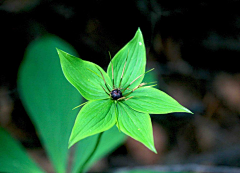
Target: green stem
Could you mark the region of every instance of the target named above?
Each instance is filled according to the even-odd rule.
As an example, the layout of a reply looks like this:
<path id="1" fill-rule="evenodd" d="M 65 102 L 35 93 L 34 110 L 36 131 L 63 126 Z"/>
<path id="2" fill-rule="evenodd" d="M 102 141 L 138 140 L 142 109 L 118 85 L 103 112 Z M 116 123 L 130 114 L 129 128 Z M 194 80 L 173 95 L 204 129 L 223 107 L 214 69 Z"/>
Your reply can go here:
<path id="1" fill-rule="evenodd" d="M 101 132 L 98 136 L 97 141 L 93 150 L 86 160 L 83 164 L 80 170 L 80 173 L 84 173 L 83 172 L 87 164 L 95 153 L 95 152 L 97 149 L 101 139 L 103 132 Z"/>

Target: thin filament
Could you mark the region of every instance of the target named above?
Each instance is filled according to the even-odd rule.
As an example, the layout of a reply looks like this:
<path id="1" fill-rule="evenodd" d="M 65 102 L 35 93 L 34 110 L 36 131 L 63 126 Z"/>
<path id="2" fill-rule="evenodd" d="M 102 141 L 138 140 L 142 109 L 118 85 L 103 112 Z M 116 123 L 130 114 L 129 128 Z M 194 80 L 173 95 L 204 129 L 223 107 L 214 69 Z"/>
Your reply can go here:
<path id="1" fill-rule="evenodd" d="M 122 80 L 125 69 L 128 57 L 129 53 L 129 49 L 128 52 L 127 56 L 123 69 L 120 81 L 119 85 L 119 89 L 121 86 Z"/>
<path id="2" fill-rule="evenodd" d="M 103 86 L 101 86 L 103 90 L 104 90 L 107 95 L 109 95 L 109 94 L 105 89 Z M 110 92 L 110 91 L 109 90 L 109 92 Z"/>
<path id="3" fill-rule="evenodd" d="M 102 73 L 100 69 L 96 66 L 99 71 L 100 72 L 105 84 L 105 85 L 109 92 L 111 91 L 108 86 Z"/>
<path id="4" fill-rule="evenodd" d="M 76 110 L 75 109 L 80 107 L 88 103 L 88 101 L 86 102 L 81 104 L 73 108 L 72 110 Z"/>
<path id="5" fill-rule="evenodd" d="M 110 60 L 112 68 L 112 77 L 113 87 L 115 90 L 114 77 L 114 72 L 113 67 L 112 58 L 109 50 L 108 54 L 109 53 Z"/>
<path id="6" fill-rule="evenodd" d="M 145 74 L 155 69 L 153 68 L 144 73 L 140 75 L 129 84 L 123 91 L 123 92 L 130 86 L 138 79 Z"/>
<path id="7" fill-rule="evenodd" d="M 133 89 L 128 93 L 124 95 L 124 98 L 131 94 L 132 93 L 139 88 L 145 85 L 150 84 L 148 83 L 142 83 L 140 84 L 136 87 Z M 151 85 L 145 86 L 145 88 L 148 87 L 153 87 L 157 85 L 158 84 L 153 84 L 155 85 Z M 131 98 L 133 97 L 132 95 L 129 99 Z M 128 100 L 128 99 L 124 99 L 126 100 L 124 101 Z M 151 81 L 150 83 L 152 83 Z"/>

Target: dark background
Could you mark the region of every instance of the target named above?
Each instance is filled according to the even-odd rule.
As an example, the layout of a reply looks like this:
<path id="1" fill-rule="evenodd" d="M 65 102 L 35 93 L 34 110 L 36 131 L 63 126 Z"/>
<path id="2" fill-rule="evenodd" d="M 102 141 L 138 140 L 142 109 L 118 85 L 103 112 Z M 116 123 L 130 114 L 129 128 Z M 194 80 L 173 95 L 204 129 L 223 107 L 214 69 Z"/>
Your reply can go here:
<path id="1" fill-rule="evenodd" d="M 148 68 L 155 68 L 154 72 L 158 78 L 158 87 L 168 93 L 194 113 L 194 115 L 183 114 L 153 115 L 155 144 L 159 154 L 155 155 L 140 144 L 130 139 L 112 154 L 95 165 L 95 170 L 107 170 L 121 167 L 157 164 L 161 165 L 194 163 L 211 165 L 240 166 L 240 123 L 239 119 L 240 107 L 240 70 L 239 66 L 240 46 L 240 14 L 238 1 L 220 1 L 216 3 L 207 1 L 188 2 L 148 0 L 124 0 L 120 1 L 100 0 L 76 1 L 70 0 L 66 1 L 62 0 L 1 0 L 0 5 L 0 37 L 1 42 L 0 51 L 0 125 L 5 128 L 27 148 L 30 153 L 44 169 L 51 171 L 49 165 L 34 128 L 25 111 L 18 96 L 16 84 L 18 68 L 23 59 L 25 50 L 30 42 L 48 33 L 56 35 L 70 43 L 77 51 L 81 58 L 95 63 L 106 69 L 109 62 L 108 50 L 113 55 L 132 38 L 138 27 L 142 30 L 147 50 Z"/>

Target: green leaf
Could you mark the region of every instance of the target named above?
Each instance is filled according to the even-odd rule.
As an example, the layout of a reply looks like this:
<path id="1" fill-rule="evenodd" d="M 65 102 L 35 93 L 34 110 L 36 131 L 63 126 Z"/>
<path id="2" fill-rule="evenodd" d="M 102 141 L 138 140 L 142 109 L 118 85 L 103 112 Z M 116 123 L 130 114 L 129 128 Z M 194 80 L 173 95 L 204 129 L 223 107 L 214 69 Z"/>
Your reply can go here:
<path id="1" fill-rule="evenodd" d="M 107 130 L 111 128 L 116 122 L 115 109 L 115 105 L 113 101 L 109 99 L 105 100 L 100 100 L 90 101 L 85 105 L 83 107 L 80 111 L 75 121 L 74 127 L 73 127 L 69 142 L 69 147 L 70 147 L 77 142 L 87 137 Z"/>
<path id="2" fill-rule="evenodd" d="M 0 172 L 5 172 L 24 173 L 30 172 L 39 173 L 43 173 L 44 171 L 39 168 L 30 158 L 27 154 L 23 147 L 16 141 L 5 131 L 1 128 L 0 129 Z"/>
<path id="3" fill-rule="evenodd" d="M 73 56 L 61 50 L 57 49 L 59 55 L 62 68 L 64 74 L 68 81 L 80 92 L 82 96 L 88 100 L 93 100 L 109 98 L 109 93 L 112 89 L 112 84 L 110 79 L 106 73 L 102 68 L 95 64 L 91 62 L 82 60 L 82 59 Z M 105 85 L 104 80 L 106 81 L 107 85 L 108 86 Z"/>
<path id="4" fill-rule="evenodd" d="M 174 99 L 165 93 L 155 88 L 149 87 L 143 87 L 136 90 L 130 95 L 133 98 L 128 99 L 125 103 L 133 109 L 137 111 L 142 112 L 153 114 L 163 114 L 175 112 L 180 112 L 193 113 L 181 105 Z"/>
<path id="5" fill-rule="evenodd" d="M 142 33 L 140 29 L 138 29 L 133 39 L 129 42 L 116 54 L 112 60 L 112 64 L 110 61 L 107 71 L 108 75 L 112 78 L 112 66 L 113 64 L 114 81 L 115 87 L 118 88 L 125 88 L 140 75 L 145 73 L 146 59 L 146 52 L 143 38 Z M 144 75 L 143 75 L 135 81 L 131 86 L 133 88 L 139 85 L 143 79 Z M 122 73 L 124 70 L 121 86 L 119 86 L 120 84 Z M 125 65 L 126 62 L 126 67 Z"/>
<path id="6" fill-rule="evenodd" d="M 124 134 L 117 129 L 115 125 L 112 128 L 104 132 L 101 139 L 96 151 L 92 158 L 89 161 L 84 169 L 85 171 L 90 168 L 93 163 L 97 160 L 101 158 L 111 152 L 119 146 L 124 142 L 126 138 Z M 88 157 L 92 151 L 96 143 L 99 134 L 96 134 L 96 135 L 86 138 L 80 141 L 77 145 L 75 156 L 72 173 L 78 173 L 81 167 Z"/>
<path id="7" fill-rule="evenodd" d="M 142 143 L 148 148 L 154 152 L 157 153 L 157 152 L 154 146 L 153 135 L 151 120 L 149 114 L 145 113 L 138 112 L 132 109 L 128 106 L 121 102 L 117 102 L 117 117 L 118 123 L 117 125 L 119 129 L 120 130 L 129 136 L 138 141 Z"/>
<path id="8" fill-rule="evenodd" d="M 32 42 L 28 47 L 25 54 L 24 60 L 19 70 L 18 87 L 21 98 L 24 106 L 35 126 L 40 138 L 41 142 L 46 150 L 50 160 L 53 164 L 55 171 L 59 173 L 64 173 L 66 170 L 68 151 L 68 141 L 75 118 L 77 114 L 77 110 L 72 111 L 72 108 L 79 104 L 81 101 L 81 97 L 78 93 L 65 78 L 62 72 L 58 55 L 56 51 L 56 47 L 67 50 L 73 54 L 76 54 L 73 48 L 67 43 L 55 36 L 46 36 Z"/>

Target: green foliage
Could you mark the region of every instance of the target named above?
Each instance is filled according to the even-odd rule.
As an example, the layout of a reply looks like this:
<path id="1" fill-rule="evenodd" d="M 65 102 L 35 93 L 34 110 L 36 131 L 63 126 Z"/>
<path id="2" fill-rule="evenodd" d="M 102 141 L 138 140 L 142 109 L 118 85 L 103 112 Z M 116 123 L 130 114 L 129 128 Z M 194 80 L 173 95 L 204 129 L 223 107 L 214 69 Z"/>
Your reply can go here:
<path id="1" fill-rule="evenodd" d="M 24 60 L 19 70 L 18 89 L 24 106 L 34 124 L 40 139 L 56 172 L 61 173 L 67 172 L 67 163 L 69 152 L 68 147 L 81 140 L 76 146 L 71 172 L 77 173 L 81 170 L 85 171 L 97 160 L 112 151 L 124 141 L 125 137 L 124 133 L 141 142 L 154 152 L 156 152 L 154 145 L 152 133 L 152 127 L 149 113 L 160 114 L 174 112 L 191 112 L 165 93 L 149 86 L 144 87 L 145 83 L 141 83 L 145 73 L 146 57 L 146 53 L 142 34 L 139 28 L 133 39 L 122 48 L 114 57 L 108 67 L 107 72 L 95 64 L 75 57 L 77 54 L 71 46 L 62 40 L 54 36 L 49 35 L 35 41 L 27 48 Z M 8 133 L 0 129 L 0 172 L 43 172 L 28 156 L 21 145 L 10 137 Z M 76 105 L 81 103 L 82 99 L 77 91 L 88 100 L 77 115 L 77 109 L 72 110 Z M 110 92 L 115 89 L 121 90 L 123 96 L 119 99 L 113 99 Z M 99 141 L 99 133 L 104 131 L 96 151 L 95 148 Z M 58 55 L 54 48 L 58 47 Z M 74 55 L 69 54 L 59 49 L 66 51 Z M 73 88 L 70 84 L 71 83 L 76 89 Z"/>
<path id="2" fill-rule="evenodd" d="M 65 77 L 66 77 L 71 84 L 80 92 L 82 96 L 88 100 L 92 100 L 108 98 L 108 96 L 101 87 L 102 86 L 106 88 L 104 89 L 108 89 L 104 86 L 104 81 L 102 80 L 101 73 L 102 73 L 107 83 L 109 84 L 111 83 L 109 78 L 106 73 L 102 70 L 102 68 L 93 63 L 77 58 L 58 49 L 58 53 L 60 58 L 62 69 L 64 72 Z"/>
<path id="3" fill-rule="evenodd" d="M 115 123 L 119 130 L 138 141 L 142 143 L 151 150 L 156 153 L 153 140 L 152 126 L 149 113 L 156 114 L 163 114 L 174 112 L 184 112 L 191 113 L 190 111 L 182 106 L 176 101 L 165 93 L 150 86 L 143 87 L 147 83 L 141 83 L 144 77 L 146 62 L 146 53 L 142 33 L 140 29 L 138 29 L 133 39 L 129 42 L 117 53 L 109 64 L 106 74 L 102 68 L 95 64 L 73 56 L 59 49 L 57 49 L 61 62 L 63 72 L 68 81 L 89 101 L 83 106 L 76 119 L 69 142 L 69 147 L 86 137 L 105 131 L 112 127 Z M 116 98 L 111 95 L 113 90 L 122 92 L 122 96 L 119 94 Z"/>
<path id="4" fill-rule="evenodd" d="M 70 138 L 69 144 L 69 148 L 71 146 L 80 140 L 84 138 L 101 132 L 110 129 L 116 122 L 114 106 L 114 104 L 111 104 L 112 100 L 93 100 L 95 101 L 90 101 L 82 108 L 77 117 L 75 123 L 76 124 L 73 128 Z"/>
<path id="5" fill-rule="evenodd" d="M 136 140 L 142 143 L 151 150 L 156 153 L 158 153 L 157 152 L 154 146 L 153 135 L 151 120 L 149 114 L 136 111 L 135 111 L 128 106 L 128 105 L 121 102 L 117 104 L 118 118 L 118 123 L 117 125 L 120 130 L 126 134 L 130 136 Z"/>
<path id="6" fill-rule="evenodd" d="M 119 131 L 116 127 L 112 127 L 112 128 L 103 133 L 102 137 L 96 151 L 93 156 L 89 161 L 84 169 L 85 170 L 87 170 L 95 161 L 99 159 L 103 156 L 109 153 L 118 147 L 125 139 L 125 135 Z M 87 159 L 94 147 L 97 141 L 99 134 L 97 134 L 90 137 L 88 137 L 82 140 L 77 144 L 77 148 L 75 156 L 75 162 L 77 162 L 78 163 L 74 163 L 72 172 L 75 173 L 79 173 L 80 168 L 82 167 L 84 163 Z"/>
<path id="7" fill-rule="evenodd" d="M 127 88 L 130 83 L 131 82 L 136 79 L 139 75 L 144 74 L 146 66 L 146 52 L 143 38 L 142 33 L 140 29 L 138 29 L 133 39 L 126 44 L 114 57 L 112 60 L 112 63 L 109 63 L 107 71 L 108 75 L 112 78 L 112 66 L 113 64 L 115 86 L 120 88 Z M 143 75 L 132 84 L 131 87 L 134 88 L 140 84 L 144 77 L 144 75 Z M 126 63 L 125 69 L 124 72 L 124 77 L 122 80 L 121 87 L 120 84 L 122 73 L 125 63 Z"/>
<path id="8" fill-rule="evenodd" d="M 57 173 L 65 172 L 67 164 L 68 148 L 68 141 L 72 126 L 77 111 L 71 111 L 76 104 L 80 103 L 81 99 L 78 94 L 66 80 L 62 74 L 61 70 L 55 49 L 56 46 L 66 49 L 75 55 L 77 53 L 68 45 L 66 43 L 55 37 L 46 37 L 32 43 L 26 51 L 25 58 L 19 70 L 19 76 L 18 85 L 21 98 L 24 105 L 39 134 L 39 136 Z"/>
<path id="9" fill-rule="evenodd" d="M 24 173 L 32 172 L 37 173 L 43 173 L 43 172 L 30 158 L 27 154 L 22 146 L 16 141 L 5 131 L 1 128 L 0 129 L 0 172 L 5 172 Z"/>
<path id="10" fill-rule="evenodd" d="M 67 161 L 69 153 L 68 146 L 68 142 L 75 118 L 78 110 L 72 110 L 77 104 L 81 103 L 81 97 L 77 91 L 67 82 L 62 73 L 57 52 L 55 50 L 56 47 L 66 50 L 76 55 L 76 53 L 72 47 L 62 40 L 52 35 L 48 35 L 35 41 L 27 48 L 24 60 L 19 70 L 18 87 L 21 98 L 25 108 L 33 122 L 39 135 L 42 144 L 46 150 L 52 164 L 56 173 L 63 173 L 67 172 Z M 22 146 L 11 138 L 7 133 L 0 129 L 0 172 L 35 172 L 43 172 L 27 155 L 24 151 Z M 92 158 L 86 164 L 85 171 L 97 160 L 113 150 L 125 140 L 125 135 L 121 133 L 115 128 L 112 128 L 104 133 L 98 148 Z M 96 139 L 97 135 L 86 138 L 76 145 L 75 155 L 72 166 L 72 172 L 77 173 L 83 165 L 96 143 Z"/>
<path id="11" fill-rule="evenodd" d="M 155 88 L 148 87 L 144 87 L 138 89 L 131 94 L 132 98 L 132 99 L 127 100 L 127 104 L 133 109 L 137 111 L 153 114 L 163 114 L 175 112 L 185 112 L 190 113 L 192 112 L 182 106 L 175 100 L 171 97 L 165 93 Z"/>

